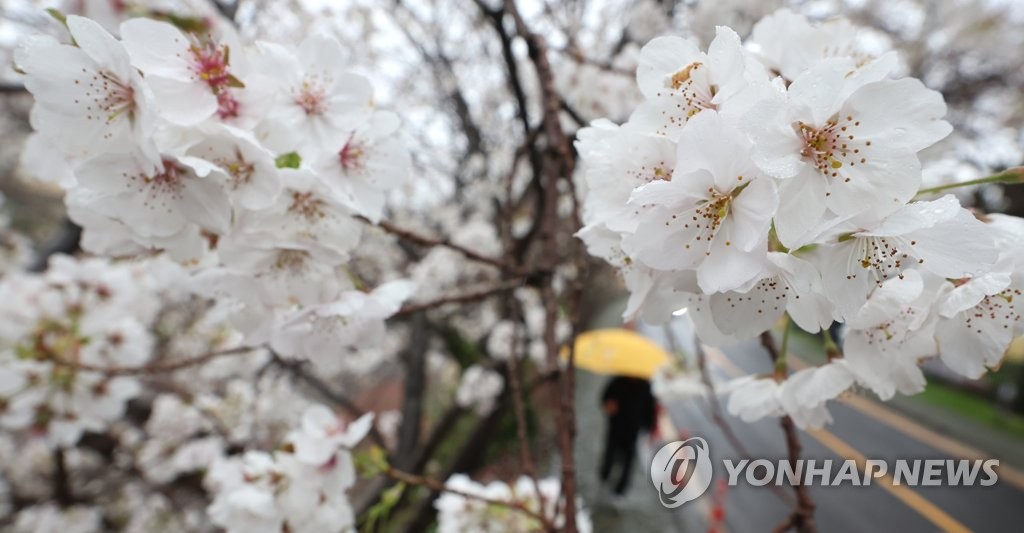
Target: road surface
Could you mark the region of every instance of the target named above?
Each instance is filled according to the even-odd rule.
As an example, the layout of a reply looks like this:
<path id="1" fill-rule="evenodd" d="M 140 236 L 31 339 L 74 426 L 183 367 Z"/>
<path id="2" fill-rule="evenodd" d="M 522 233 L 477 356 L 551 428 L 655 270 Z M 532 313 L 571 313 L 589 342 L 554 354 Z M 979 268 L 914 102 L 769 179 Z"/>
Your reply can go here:
<path id="1" fill-rule="evenodd" d="M 904 532 L 953 531 L 1004 532 L 1024 530 L 1024 475 L 1004 463 L 997 468 L 1000 478 L 994 486 L 926 487 L 893 486 L 890 478 L 877 480 L 869 486 L 812 487 L 811 494 L 817 505 L 816 520 L 821 532 L 899 531 Z M 842 401 L 829 403 L 834 422 L 824 429 L 800 433 L 804 458 L 837 461 L 848 458 L 885 460 L 892 466 L 897 459 L 958 459 L 993 458 L 964 443 L 930 429 L 874 401 L 853 394 Z M 729 489 L 724 499 L 725 531 L 741 533 L 769 531 L 786 517 L 790 510 L 770 488 L 744 485 Z M 719 425 L 711 420 L 706 400 L 677 401 L 665 407 L 673 424 L 682 435 L 702 437 L 709 443 L 717 480 L 728 478 L 721 461 L 727 459 L 738 460 L 744 458 L 731 447 Z M 725 414 L 728 425 L 754 458 L 781 459 L 786 456 L 784 435 L 776 418 L 748 424 Z M 721 351 L 712 348 L 707 355 L 716 376 L 723 379 L 752 372 L 769 373 L 771 365 L 767 354 L 756 340 Z M 706 531 L 712 491 L 699 499 L 683 505 L 657 531 Z M 634 490 L 657 500 L 655 488 L 648 482 Z M 643 331 L 662 343 L 666 341 L 658 329 L 647 328 Z M 676 321 L 674 328 L 682 338 L 688 335 L 683 321 Z M 648 530 L 633 527 L 632 532 Z"/>

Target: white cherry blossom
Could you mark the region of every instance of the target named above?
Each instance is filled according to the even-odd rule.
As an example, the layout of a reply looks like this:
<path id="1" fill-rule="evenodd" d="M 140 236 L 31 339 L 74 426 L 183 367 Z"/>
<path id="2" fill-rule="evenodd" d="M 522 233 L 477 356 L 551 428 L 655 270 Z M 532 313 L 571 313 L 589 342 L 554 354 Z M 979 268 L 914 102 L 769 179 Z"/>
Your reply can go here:
<path id="1" fill-rule="evenodd" d="M 434 505 L 438 512 L 438 533 L 460 533 L 466 531 L 527 531 L 535 529 L 539 526 L 536 519 L 521 513 L 510 513 L 504 509 L 479 500 L 451 492 L 445 492 L 437 499 Z M 499 481 L 494 481 L 485 485 L 476 482 L 464 474 L 456 474 L 446 480 L 445 485 L 455 491 L 496 500 L 520 502 L 535 512 L 554 518 L 554 525 L 559 526 L 565 523 L 564 512 L 559 505 L 560 483 L 556 478 L 540 478 L 536 484 L 526 476 L 521 477 L 512 485 Z M 580 504 L 576 519 L 577 529 L 582 533 L 589 533 L 594 530 L 589 516 Z M 540 493 L 538 501 L 538 488 Z"/>
<path id="2" fill-rule="evenodd" d="M 695 41 L 673 36 L 659 37 L 647 43 L 641 51 L 637 71 L 637 84 L 647 100 L 640 105 L 629 121 L 644 131 L 677 139 L 680 131 L 691 118 L 704 110 L 714 110 L 733 117 L 739 116 L 771 91 L 767 75 L 762 66 L 743 49 L 739 36 L 729 28 L 719 26 L 706 54 L 700 51 Z"/>
<path id="3" fill-rule="evenodd" d="M 598 224 L 616 232 L 627 233 L 635 230 L 636 218 L 629 215 L 634 208 L 626 204 L 634 189 L 657 180 L 670 180 L 674 172 L 677 146 L 667 138 L 645 133 L 630 123 L 619 127 L 605 120 L 600 120 L 579 131 L 576 145 L 578 150 L 585 155 L 585 168 L 584 177 L 588 192 L 583 215 L 587 224 L 581 231 L 581 236 Z"/>
<path id="4" fill-rule="evenodd" d="M 724 333 L 741 338 L 751 338 L 771 328 L 784 313 L 788 313 L 795 323 L 806 331 L 814 333 L 823 328 L 827 329 L 832 322 L 832 307 L 822 293 L 820 275 L 814 265 L 795 256 L 778 252 L 769 252 L 768 257 L 767 275 L 746 292 L 733 291 L 709 295 L 709 301 L 713 320 Z"/>
<path id="5" fill-rule="evenodd" d="M 266 79 L 261 81 L 274 88 L 264 120 L 258 128 L 258 134 L 269 148 L 280 153 L 295 151 L 306 154 L 308 146 L 318 150 L 335 150 L 338 138 L 348 135 L 368 120 L 372 111 L 372 87 L 365 77 L 348 72 L 347 62 L 340 43 L 336 39 L 320 34 L 312 34 L 295 50 L 271 43 L 259 43 L 260 58 L 254 68 L 259 70 Z"/>
<path id="6" fill-rule="evenodd" d="M 381 342 L 385 332 L 384 320 L 397 312 L 402 304 L 415 290 L 415 285 L 407 280 L 396 280 L 381 285 L 369 293 L 356 290 L 345 291 L 331 301 L 283 316 L 271 342 L 272 347 L 286 357 L 299 357 L 314 361 L 336 357 L 345 350 L 377 345 Z"/>
<path id="7" fill-rule="evenodd" d="M 670 180 L 652 182 L 636 190 L 630 201 L 637 211 L 638 224 L 635 233 L 623 238 L 623 250 L 632 258 L 652 268 L 663 270 L 696 269 L 700 288 L 709 293 L 739 289 L 758 279 L 764 267 L 769 225 L 778 203 L 774 183 L 762 175 L 744 154 L 749 152 L 749 145 L 742 133 L 716 112 L 707 112 L 691 119 L 680 135 L 678 163 Z"/>
<path id="8" fill-rule="evenodd" d="M 948 195 L 938 200 L 908 204 L 872 227 L 840 234 L 836 243 L 820 249 L 822 281 L 825 294 L 834 303 L 838 318 L 849 318 L 857 312 L 873 289 L 888 280 L 912 269 L 920 269 L 951 279 L 976 276 L 987 272 L 996 261 L 997 255 L 992 238 L 987 227 L 959 205 L 955 197 Z"/>
<path id="9" fill-rule="evenodd" d="M 156 122 L 151 91 L 129 61 L 129 57 L 122 44 L 94 21 L 73 15 L 67 17 L 67 26 L 77 46 L 59 43 L 51 37 L 39 36 L 29 39 L 17 51 L 14 62 L 26 73 L 25 86 L 36 97 L 31 116 L 32 124 L 42 138 L 37 141 L 54 147 L 65 155 L 79 160 L 101 154 L 121 153 L 133 156 L 144 168 L 158 164 L 159 160 L 152 138 Z M 46 159 L 52 159 L 57 155 L 51 153 Z"/>
<path id="10" fill-rule="evenodd" d="M 745 120 L 754 143 L 754 159 L 769 175 L 786 179 L 780 186 L 780 210 L 774 221 L 781 242 L 790 247 L 803 245 L 803 239 L 825 218 L 826 210 L 846 218 L 866 211 L 876 216 L 883 216 L 896 210 L 915 195 L 920 185 L 921 167 L 916 153 L 947 136 L 952 127 L 941 118 L 947 112 L 941 94 L 926 88 L 917 79 L 881 80 L 882 72 L 872 72 L 847 77 L 849 63 L 846 59 L 825 60 L 797 77 L 786 91 L 784 98 L 763 101 Z"/>
<path id="11" fill-rule="evenodd" d="M 504 387 L 504 379 L 499 373 L 479 365 L 474 365 L 464 370 L 455 397 L 456 404 L 463 408 L 472 409 L 482 416 L 488 414 L 494 409 L 496 400 Z"/>
<path id="12" fill-rule="evenodd" d="M 372 425 L 373 417 L 371 412 L 348 424 L 344 424 L 338 416 L 322 405 L 315 405 L 310 407 L 303 413 L 300 428 L 290 433 L 287 439 L 294 447 L 297 459 L 313 466 L 321 466 L 330 461 L 339 448 L 351 448 L 365 437 Z"/>
<path id="13" fill-rule="evenodd" d="M 180 152 L 179 160 L 193 168 L 198 176 L 205 178 L 211 174 L 220 180 L 235 204 L 243 208 L 256 210 L 268 207 L 275 201 L 280 191 L 283 181 L 275 164 L 273 154 L 265 148 L 248 132 L 228 126 L 214 124 L 209 126 L 205 135 L 196 139 L 194 132 L 189 134 L 192 144 Z"/>
<path id="14" fill-rule="evenodd" d="M 377 111 L 365 122 L 353 129 L 335 134 L 328 143 L 329 149 L 311 153 L 309 167 L 315 171 L 340 202 L 374 222 L 381 218 L 388 191 L 408 180 L 412 167 L 410 155 L 398 138 L 400 119 L 391 112 Z"/>
<path id="15" fill-rule="evenodd" d="M 237 113 L 237 101 L 231 91 L 242 84 L 235 74 L 237 67 L 230 62 L 239 60 L 239 53 L 231 54 L 232 49 L 241 51 L 236 38 L 229 32 L 220 40 L 211 35 L 199 36 L 185 33 L 168 23 L 145 18 L 133 18 L 121 24 L 120 33 L 133 65 L 145 74 L 147 84 L 153 91 L 160 116 L 173 123 L 187 126 L 196 124 L 216 114 L 226 118 Z"/>
<path id="16" fill-rule="evenodd" d="M 753 422 L 767 417 L 790 416 L 798 427 L 805 429 L 822 427 L 833 420 L 825 404 L 848 390 L 855 383 L 855 378 L 844 360 L 834 360 L 820 366 L 809 367 L 794 373 L 784 380 L 780 381 L 773 377 L 760 377 L 748 376 L 736 379 L 724 385 L 723 390 L 729 394 L 727 408 L 730 413 L 746 422 Z"/>
<path id="17" fill-rule="evenodd" d="M 939 345 L 939 354 L 943 362 L 954 371 L 973 379 L 979 378 L 987 368 L 998 365 L 1013 339 L 1024 334 L 1024 322 L 1021 318 L 1022 311 L 1020 303 L 1024 286 L 1024 222 L 1020 218 L 1003 215 L 990 215 L 988 227 L 992 228 L 1001 256 L 990 272 L 974 277 L 963 278 L 945 286 L 948 292 L 942 295 L 938 304 L 940 317 L 936 331 L 936 339 Z"/>
<path id="18" fill-rule="evenodd" d="M 179 233 L 192 223 L 219 235 L 228 229 L 231 212 L 229 199 L 223 188 L 213 179 L 200 177 L 187 161 L 173 158 L 164 158 L 155 170 L 147 171 L 135 159 L 120 155 L 103 155 L 89 161 L 80 168 L 77 175 L 81 186 L 96 193 L 95 200 L 89 205 L 99 213 L 124 223 L 131 232 L 142 237 L 168 237 Z"/>
<path id="19" fill-rule="evenodd" d="M 859 383 L 869 388 L 883 400 L 889 400 L 897 391 L 903 394 L 916 394 L 925 388 L 925 376 L 918 366 L 918 359 L 936 354 L 936 343 L 934 339 L 936 321 L 931 308 L 937 296 L 937 289 L 942 280 L 934 276 L 911 270 L 886 281 L 873 293 L 857 314 L 848 320 L 843 343 L 844 361 Z"/>
<path id="20" fill-rule="evenodd" d="M 747 45 L 771 72 L 780 74 L 787 80 L 792 81 L 821 61 L 832 58 L 843 58 L 852 60 L 852 69 L 867 68 L 881 69 L 885 74 L 896 67 L 895 53 L 887 52 L 883 61 L 876 61 L 876 55 L 883 50 L 870 48 L 865 44 L 871 42 L 869 32 L 856 26 L 844 18 L 828 19 L 813 25 L 807 18 L 788 9 L 781 9 L 760 20 L 753 28 Z"/>

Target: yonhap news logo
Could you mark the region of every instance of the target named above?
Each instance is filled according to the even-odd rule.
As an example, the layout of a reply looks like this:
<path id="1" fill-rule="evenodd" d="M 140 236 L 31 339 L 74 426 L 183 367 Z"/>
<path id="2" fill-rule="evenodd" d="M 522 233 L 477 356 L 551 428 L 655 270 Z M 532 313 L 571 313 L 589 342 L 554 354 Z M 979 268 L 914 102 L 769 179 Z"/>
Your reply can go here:
<path id="1" fill-rule="evenodd" d="M 665 507 L 674 508 L 695 499 L 704 493 L 710 485 L 713 470 L 707 442 L 698 436 L 682 441 L 677 441 L 664 445 L 654 456 L 651 466 L 651 479 L 658 491 L 660 500 Z"/>
<path id="2" fill-rule="evenodd" d="M 729 487 L 743 483 L 755 487 L 774 486 L 869 486 L 876 480 L 894 485 L 919 486 L 992 486 L 999 480 L 996 470 L 1000 463 L 998 459 L 898 459 L 894 461 L 871 459 L 862 460 L 800 459 L 794 462 L 784 459 L 774 460 L 762 459 L 721 460 Z M 700 497 L 710 486 L 714 471 L 708 443 L 699 436 L 682 441 L 670 442 L 659 449 L 652 460 L 650 468 L 652 481 L 658 492 L 660 501 L 665 507 L 674 508 Z"/>

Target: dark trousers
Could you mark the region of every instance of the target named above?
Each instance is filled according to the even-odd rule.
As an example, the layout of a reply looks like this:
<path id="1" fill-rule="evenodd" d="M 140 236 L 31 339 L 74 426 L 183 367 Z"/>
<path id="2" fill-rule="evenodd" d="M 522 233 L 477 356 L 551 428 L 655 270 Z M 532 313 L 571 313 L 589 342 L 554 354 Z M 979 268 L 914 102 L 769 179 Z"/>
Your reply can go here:
<path id="1" fill-rule="evenodd" d="M 628 486 L 636 456 L 636 447 L 637 435 L 633 434 L 631 439 L 624 435 L 617 435 L 613 432 L 609 432 L 609 436 L 606 443 L 600 474 L 603 482 L 607 482 L 611 475 L 613 467 L 617 464 L 621 465 L 620 477 L 614 487 L 614 493 L 618 495 L 624 494 Z"/>

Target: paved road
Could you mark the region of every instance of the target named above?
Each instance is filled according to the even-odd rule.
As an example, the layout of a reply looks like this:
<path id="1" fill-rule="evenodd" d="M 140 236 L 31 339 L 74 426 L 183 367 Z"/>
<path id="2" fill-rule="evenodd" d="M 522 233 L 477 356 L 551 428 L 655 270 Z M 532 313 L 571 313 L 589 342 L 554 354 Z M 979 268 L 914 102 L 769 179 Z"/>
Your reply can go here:
<path id="1" fill-rule="evenodd" d="M 647 473 L 649 454 L 642 454 L 633 468 L 630 485 L 625 501 L 613 506 L 606 492 L 602 493 L 598 476 L 606 429 L 606 419 L 599 407 L 599 399 L 608 378 L 580 370 L 577 374 L 576 405 L 576 419 L 578 431 L 576 450 L 577 475 L 582 495 L 589 510 L 596 533 L 703 532 L 706 528 L 700 523 L 702 519 L 699 513 L 687 514 L 661 507 Z M 559 472 L 555 467 L 551 472 Z"/>
<path id="2" fill-rule="evenodd" d="M 1001 480 L 991 487 L 917 487 L 897 486 L 878 480 L 870 486 L 814 487 L 810 491 L 818 507 L 816 518 L 821 532 L 897 531 L 906 532 L 947 531 L 1007 532 L 1024 530 L 1024 477 L 1006 464 L 997 469 Z M 887 460 L 891 466 L 896 459 L 952 459 L 989 457 L 977 449 L 927 428 L 875 402 L 859 396 L 829 405 L 835 422 L 823 429 L 801 434 L 804 458 L 837 460 L 853 457 Z M 789 509 L 769 488 L 742 486 L 730 488 L 725 499 L 725 530 L 740 533 L 769 531 L 787 515 Z M 740 460 L 740 456 L 729 444 L 719 426 L 710 419 L 706 401 L 677 402 L 666 406 L 673 423 L 681 433 L 702 437 L 708 441 L 716 470 L 715 479 L 728 479 L 721 459 Z M 786 455 L 784 436 L 776 419 L 748 424 L 726 415 L 729 426 L 754 458 L 781 459 Z M 713 350 L 708 354 L 715 373 L 723 379 L 746 372 L 770 372 L 767 354 L 755 341 L 721 351 Z M 681 507 L 682 518 L 673 523 L 695 524 L 684 528 L 677 526 L 656 531 L 705 531 L 708 505 L 709 494 Z M 658 341 L 664 341 L 663 333 L 649 327 L 646 332 Z M 639 487 L 655 498 L 654 488 L 648 483 Z M 675 330 L 679 336 L 687 336 L 685 325 L 676 325 Z M 633 528 L 634 532 L 656 530 Z"/>

